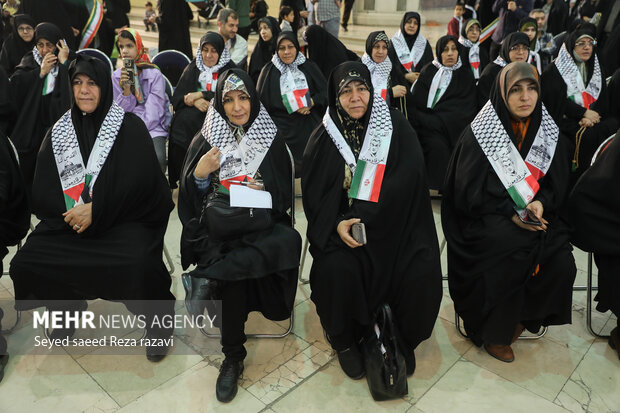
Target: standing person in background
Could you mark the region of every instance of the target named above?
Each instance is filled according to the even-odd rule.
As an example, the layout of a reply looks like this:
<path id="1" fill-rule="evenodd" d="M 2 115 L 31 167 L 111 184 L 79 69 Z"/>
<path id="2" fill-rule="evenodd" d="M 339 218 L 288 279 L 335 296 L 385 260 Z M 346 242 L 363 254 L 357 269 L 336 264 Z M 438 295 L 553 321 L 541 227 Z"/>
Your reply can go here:
<path id="1" fill-rule="evenodd" d="M 465 3 L 461 0 L 457 0 L 454 10 L 454 14 L 453 18 L 449 22 L 447 27 L 448 29 L 447 34 L 458 38 L 462 30 L 464 20 L 463 16 L 465 12 Z"/>
<path id="2" fill-rule="evenodd" d="M 156 21 L 157 13 L 153 8 L 153 4 L 149 1 L 145 3 L 145 8 L 146 8 L 144 17 L 143 22 L 144 22 L 146 31 L 157 31 L 157 26 Z"/>
<path id="3" fill-rule="evenodd" d="M 251 27 L 255 32 L 259 32 L 258 23 L 260 19 L 267 16 L 268 12 L 268 6 L 264 0 L 255 0 L 257 1 L 252 1 L 249 16 L 251 20 Z"/>
<path id="4" fill-rule="evenodd" d="M 304 0 L 281 0 L 280 5 L 280 9 L 285 6 L 289 6 L 294 10 L 295 14 L 295 19 L 292 25 L 293 31 L 296 33 L 299 28 L 305 25 L 305 20 L 309 17 L 309 13 L 307 10 L 306 5 Z"/>
<path id="5" fill-rule="evenodd" d="M 567 3 L 563 0 L 546 0 L 546 4 L 542 6 L 543 11 L 547 14 L 547 20 L 546 31 L 555 36 L 566 30 L 568 25 L 569 9 Z"/>
<path id="6" fill-rule="evenodd" d="M 530 12 L 530 16 L 536 20 L 538 31 L 536 41 L 537 42 L 536 49 L 540 56 L 543 69 L 551 62 L 557 47 L 554 41 L 553 36 L 551 33 L 546 32 L 546 15 L 543 9 L 535 9 Z"/>
<path id="7" fill-rule="evenodd" d="M 342 17 L 342 21 L 341 25 L 344 31 L 347 32 L 348 30 L 348 24 L 351 14 L 353 6 L 355 0 L 344 0 L 344 8 Z"/>
<path id="8" fill-rule="evenodd" d="M 294 10 L 288 6 L 284 6 L 280 11 L 279 17 L 280 25 L 280 31 L 288 31 L 293 32 L 292 23 L 294 22 L 295 14 Z"/>
<path id="9" fill-rule="evenodd" d="M 492 36 L 492 43 L 490 47 L 490 59 L 493 60 L 498 56 L 501 44 L 506 36 L 511 33 L 518 31 L 518 25 L 521 19 L 526 18 L 533 8 L 533 0 L 495 0 L 492 8 L 493 12 L 499 15 L 499 22 L 497 27 Z"/>
<path id="10" fill-rule="evenodd" d="M 70 50 L 77 50 L 77 42 L 81 27 L 71 27 L 71 7 L 66 7 L 72 5 L 62 0 L 47 0 L 43 1 L 35 0 L 22 0 L 18 12 L 20 14 L 28 14 L 33 18 L 36 24 L 44 22 L 52 23 L 61 30 L 61 36 L 66 42 Z"/>
<path id="11" fill-rule="evenodd" d="M 339 30 L 340 10 L 341 4 L 341 0 L 321 0 L 318 4 L 316 18 L 321 26 L 328 32 L 337 38 Z"/>
<path id="12" fill-rule="evenodd" d="M 158 0 L 158 12 L 160 20 L 158 25 L 159 31 L 159 52 L 170 49 L 177 50 L 185 54 L 190 60 L 194 58 L 193 53 L 189 29 L 189 23 L 193 18 L 193 14 L 187 3 L 183 0 Z"/>
<path id="13" fill-rule="evenodd" d="M 620 0 L 601 0 L 598 5 L 597 12 L 601 12 L 601 20 L 597 27 L 597 38 L 600 44 L 598 45 L 601 50 L 604 48 L 607 37 L 609 36 L 616 26 L 620 25 Z"/>
<path id="14" fill-rule="evenodd" d="M 34 29 L 36 25 L 33 19 L 27 15 L 15 15 L 13 23 L 12 32 L 4 42 L 0 56 L 0 65 L 10 77 L 16 67 L 20 62 L 23 56 L 33 48 L 35 44 L 34 33 Z"/>
<path id="15" fill-rule="evenodd" d="M 247 66 L 248 48 L 247 41 L 242 36 L 238 35 L 239 18 L 236 12 L 228 7 L 219 11 L 217 18 L 218 32 L 223 37 L 232 60 L 238 67 L 244 70 Z"/>
<path id="16" fill-rule="evenodd" d="M 239 24 L 237 33 L 247 41 L 251 30 L 250 13 L 250 0 L 228 0 L 227 7 L 235 11 L 239 18 Z"/>

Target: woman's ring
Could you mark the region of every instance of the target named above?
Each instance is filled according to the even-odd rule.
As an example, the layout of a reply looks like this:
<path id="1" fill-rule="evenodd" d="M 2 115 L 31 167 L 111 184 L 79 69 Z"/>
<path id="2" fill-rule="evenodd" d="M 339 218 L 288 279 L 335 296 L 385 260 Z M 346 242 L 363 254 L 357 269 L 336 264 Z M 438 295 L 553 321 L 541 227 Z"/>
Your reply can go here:
<path id="1" fill-rule="evenodd" d="M 73 226 L 74 231 L 75 230 L 80 230 L 81 228 L 81 226 L 76 224 Z"/>

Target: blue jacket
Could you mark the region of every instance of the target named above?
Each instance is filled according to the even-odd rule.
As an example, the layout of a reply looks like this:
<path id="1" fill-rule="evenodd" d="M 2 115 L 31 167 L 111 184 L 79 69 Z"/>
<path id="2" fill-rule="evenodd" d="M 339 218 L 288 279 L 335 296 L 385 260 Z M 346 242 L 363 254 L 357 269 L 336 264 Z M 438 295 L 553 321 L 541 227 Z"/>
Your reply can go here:
<path id="1" fill-rule="evenodd" d="M 498 26 L 492 36 L 492 40 L 496 43 L 501 43 L 507 35 L 518 30 L 519 21 L 523 18 L 528 16 L 534 5 L 534 0 L 516 0 L 517 8 L 515 11 L 508 10 L 508 0 L 495 0 L 492 9 L 493 13 L 500 16 Z"/>

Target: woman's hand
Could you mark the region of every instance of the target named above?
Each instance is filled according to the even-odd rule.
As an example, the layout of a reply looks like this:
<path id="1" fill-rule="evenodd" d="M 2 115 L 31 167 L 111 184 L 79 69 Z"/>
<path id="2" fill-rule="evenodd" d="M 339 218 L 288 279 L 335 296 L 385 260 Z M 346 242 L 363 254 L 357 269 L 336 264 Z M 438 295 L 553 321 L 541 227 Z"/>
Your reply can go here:
<path id="1" fill-rule="evenodd" d="M 302 115 L 306 115 L 310 114 L 310 108 L 306 107 L 299 108 L 296 112 Z"/>
<path id="2" fill-rule="evenodd" d="M 595 124 L 600 122 L 600 115 L 595 111 L 588 109 L 587 109 L 583 117 L 589 120 Z"/>
<path id="3" fill-rule="evenodd" d="M 594 126 L 594 122 L 584 117 L 579 122 L 579 126 L 582 127 L 592 127 Z"/>
<path id="4" fill-rule="evenodd" d="M 80 234 L 86 230 L 92 223 L 92 203 L 88 203 L 86 204 L 78 205 L 63 214 L 65 222 L 75 231 Z"/>
<path id="5" fill-rule="evenodd" d="M 351 218 L 353 219 L 344 220 L 339 223 L 337 227 L 337 232 L 340 237 L 345 244 L 351 248 L 357 248 L 363 245 L 359 243 L 350 235 L 351 228 L 353 224 L 361 222 L 361 220 L 356 218 Z"/>
<path id="6" fill-rule="evenodd" d="M 248 187 L 249 188 L 256 190 L 264 190 L 264 184 L 261 182 L 255 181 L 253 178 L 249 177 L 248 176 L 247 182 L 249 182 Z"/>
<path id="7" fill-rule="evenodd" d="M 123 95 L 128 97 L 131 93 L 131 83 L 130 85 L 131 80 L 129 74 L 129 72 L 124 67 L 121 68 L 121 73 L 119 81 L 119 84 L 123 91 Z"/>
<path id="8" fill-rule="evenodd" d="M 220 151 L 216 147 L 212 147 L 208 152 L 201 157 L 195 169 L 194 173 L 197 178 L 203 179 L 208 177 L 212 173 L 216 171 L 220 168 Z"/>
<path id="9" fill-rule="evenodd" d="M 187 93 L 184 97 L 184 101 L 185 105 L 190 106 L 194 106 L 197 100 L 202 98 L 203 97 L 202 92 L 193 92 L 191 93 Z"/>
<path id="10" fill-rule="evenodd" d="M 420 74 L 419 72 L 412 72 L 405 74 L 405 78 L 411 83 L 414 83 L 418 78 Z"/>
<path id="11" fill-rule="evenodd" d="M 546 219 L 543 218 L 544 208 L 540 201 L 537 200 L 530 203 L 526 208 L 533 213 L 536 217 L 542 224 L 542 226 L 524 224 L 516 214 L 513 215 L 511 219 L 518 226 L 523 229 L 530 231 L 546 231 L 549 223 Z"/>
<path id="12" fill-rule="evenodd" d="M 47 74 L 49 74 L 53 67 L 57 62 L 58 60 L 57 56 L 53 53 L 49 52 L 42 60 L 40 70 L 40 78 L 44 78 Z"/>
<path id="13" fill-rule="evenodd" d="M 207 111 L 210 105 L 210 102 L 203 98 L 198 98 L 200 99 L 196 99 L 193 103 L 194 108 L 195 107 L 203 113 Z"/>
<path id="14" fill-rule="evenodd" d="M 68 60 L 69 54 L 69 49 L 65 41 L 66 40 L 61 39 L 56 45 L 58 49 L 58 61 L 62 64 L 66 64 L 64 63 Z"/>
<path id="15" fill-rule="evenodd" d="M 392 93 L 395 98 L 399 98 L 405 96 L 407 90 L 405 86 L 399 85 L 397 85 L 392 88 Z"/>

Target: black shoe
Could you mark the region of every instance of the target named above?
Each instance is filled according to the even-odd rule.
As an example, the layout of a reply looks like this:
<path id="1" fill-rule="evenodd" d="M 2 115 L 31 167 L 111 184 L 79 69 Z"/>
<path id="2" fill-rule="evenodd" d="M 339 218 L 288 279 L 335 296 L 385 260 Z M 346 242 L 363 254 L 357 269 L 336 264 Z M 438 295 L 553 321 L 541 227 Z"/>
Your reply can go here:
<path id="1" fill-rule="evenodd" d="M 171 335 L 163 336 L 153 335 L 147 334 L 146 338 L 150 340 L 154 340 L 155 342 L 151 344 L 146 346 L 146 359 L 154 363 L 159 362 L 165 358 L 169 351 L 170 347 L 168 344 L 168 340 L 170 339 Z"/>
<path id="2" fill-rule="evenodd" d="M 243 360 L 235 361 L 225 358 L 220 369 L 216 384 L 216 396 L 218 401 L 225 403 L 227 403 L 233 400 L 237 393 L 238 387 L 238 381 L 242 376 L 244 369 Z"/>
<path id="3" fill-rule="evenodd" d="M 4 375 L 4 371 L 5 367 L 8 363 L 9 355 L 7 354 L 3 355 L 0 355 L 0 383 L 3 379 Z"/>
<path id="4" fill-rule="evenodd" d="M 409 352 L 405 352 L 404 356 L 405 358 L 406 368 L 406 372 L 407 376 L 411 376 L 414 374 L 416 367 L 416 362 L 415 355 L 413 351 Z"/>
<path id="5" fill-rule="evenodd" d="M 188 273 L 182 274 L 182 283 L 186 293 L 185 304 L 187 310 L 189 314 L 196 316 L 203 315 L 206 305 L 205 301 L 217 299 L 217 281 L 204 278 L 193 277 Z"/>
<path id="6" fill-rule="evenodd" d="M 342 27 L 345 32 L 349 32 L 348 31 L 347 25 L 341 24 Z"/>
<path id="7" fill-rule="evenodd" d="M 355 380 L 359 380 L 365 376 L 365 369 L 362 355 L 356 346 L 353 346 L 341 351 L 337 351 L 338 357 L 339 362 L 342 369 L 346 375 Z"/>
<path id="8" fill-rule="evenodd" d="M 618 354 L 619 360 L 620 358 L 620 332 L 618 326 L 611 331 L 608 341 L 609 346 L 617 352 Z"/>

